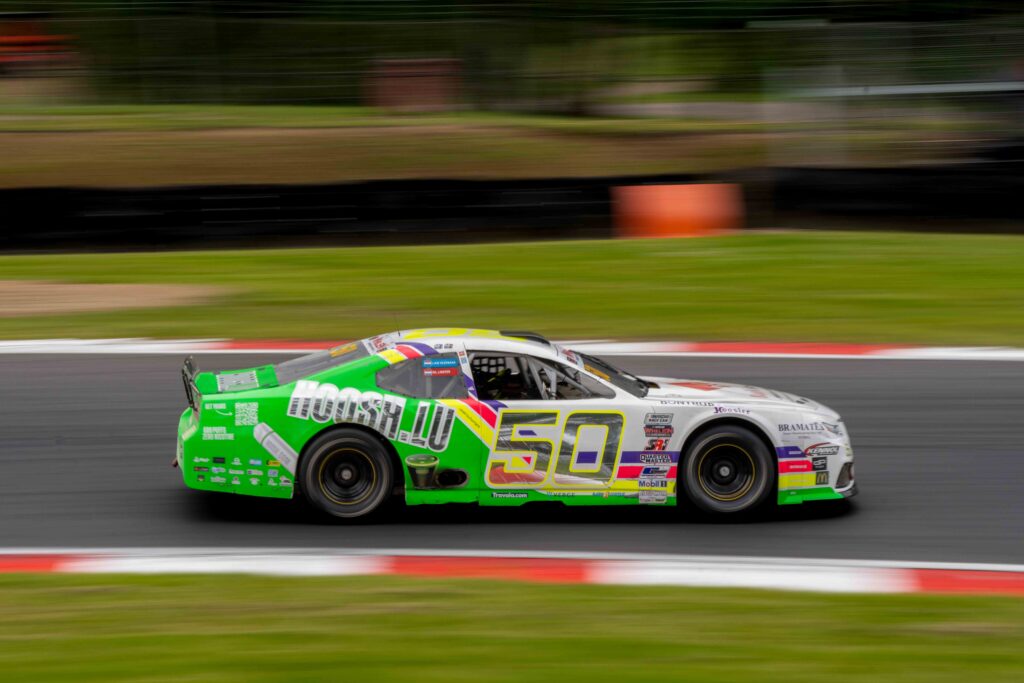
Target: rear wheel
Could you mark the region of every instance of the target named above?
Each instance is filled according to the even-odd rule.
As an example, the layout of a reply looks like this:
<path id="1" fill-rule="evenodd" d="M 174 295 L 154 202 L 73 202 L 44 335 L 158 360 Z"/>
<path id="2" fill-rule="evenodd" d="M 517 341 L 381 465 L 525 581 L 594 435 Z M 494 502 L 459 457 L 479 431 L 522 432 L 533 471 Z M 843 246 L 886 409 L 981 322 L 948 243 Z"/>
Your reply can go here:
<path id="1" fill-rule="evenodd" d="M 390 497 L 393 487 L 394 474 L 391 458 L 381 443 L 370 435 L 355 429 L 339 429 L 315 438 L 301 464 L 301 488 L 307 500 L 315 507 L 335 517 L 352 518 L 368 515 L 383 505 Z"/>
<path id="2" fill-rule="evenodd" d="M 707 512 L 729 514 L 751 510 L 765 503 L 773 493 L 775 478 L 774 459 L 762 440 L 750 430 L 732 424 L 709 428 L 699 436 L 687 450 L 681 470 L 679 485 L 694 505 Z"/>

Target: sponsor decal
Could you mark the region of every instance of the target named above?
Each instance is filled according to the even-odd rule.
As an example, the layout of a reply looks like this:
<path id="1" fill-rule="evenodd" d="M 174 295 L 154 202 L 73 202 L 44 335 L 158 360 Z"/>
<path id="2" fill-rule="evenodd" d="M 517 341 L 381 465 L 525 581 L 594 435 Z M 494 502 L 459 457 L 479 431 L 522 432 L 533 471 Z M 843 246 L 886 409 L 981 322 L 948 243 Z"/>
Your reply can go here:
<path id="1" fill-rule="evenodd" d="M 813 466 L 813 470 L 818 471 L 823 471 L 828 469 L 828 461 L 827 457 L 821 456 L 817 457 L 813 457 L 811 461 Z"/>
<path id="2" fill-rule="evenodd" d="M 725 406 L 714 406 L 714 413 L 719 414 L 742 414 L 747 415 L 751 414 L 751 411 L 747 409 L 737 407 Z"/>
<path id="3" fill-rule="evenodd" d="M 245 471 L 248 476 L 256 476 L 254 477 L 262 476 L 262 471 L 253 469 L 249 469 Z"/>
<path id="4" fill-rule="evenodd" d="M 281 465 L 280 461 L 272 459 L 267 462 L 268 467 L 280 467 Z"/>
<path id="5" fill-rule="evenodd" d="M 210 480 L 211 483 L 218 484 L 225 484 L 227 481 L 225 477 L 219 476 L 213 476 Z"/>
<path id="6" fill-rule="evenodd" d="M 329 355 L 333 358 L 350 353 L 356 350 L 358 346 L 358 342 L 351 342 L 351 343 L 340 345 L 329 349 Z"/>
<path id="7" fill-rule="evenodd" d="M 816 485 L 828 485 L 829 481 L 829 477 L 828 472 L 824 471 L 816 472 Z"/>
<path id="8" fill-rule="evenodd" d="M 644 435 L 649 438 L 654 437 L 658 437 L 668 439 L 674 434 L 674 429 L 670 426 L 644 426 Z"/>
<path id="9" fill-rule="evenodd" d="M 658 425 L 665 426 L 672 424 L 673 414 L 669 413 L 648 413 L 645 415 L 644 424 L 654 426 Z"/>
<path id="10" fill-rule="evenodd" d="M 248 465 L 253 466 L 262 466 L 263 462 L 261 459 L 255 458 L 253 459 L 249 459 L 248 461 Z"/>
<path id="11" fill-rule="evenodd" d="M 277 477 L 280 470 L 276 469 L 269 469 L 267 473 L 268 478 L 269 477 Z"/>
<path id="12" fill-rule="evenodd" d="M 322 422 L 345 422 L 361 424 L 375 430 L 390 439 L 440 452 L 447 448 L 455 417 L 455 410 L 445 405 L 426 402 L 417 402 L 412 432 L 400 431 L 400 426 L 407 403 L 404 397 L 388 395 L 372 391 L 363 392 L 350 387 L 340 389 L 332 384 L 322 384 L 316 381 L 302 380 L 297 382 L 289 401 L 287 415 L 294 418 Z M 438 359 L 457 363 L 457 359 Z"/>
<path id="13" fill-rule="evenodd" d="M 812 463 L 806 460 L 784 460 L 779 462 L 779 473 L 791 473 L 808 472 L 812 470 Z"/>
<path id="14" fill-rule="evenodd" d="M 281 478 L 280 479 L 280 485 L 283 487 L 291 487 L 293 482 L 289 479 L 283 477 Z"/>
<path id="15" fill-rule="evenodd" d="M 259 422 L 258 415 L 258 403 L 254 402 L 240 402 L 235 404 L 235 417 L 234 422 L 235 426 L 254 426 Z"/>
<path id="16" fill-rule="evenodd" d="M 660 438 L 656 438 L 652 439 L 648 439 L 645 448 L 648 451 L 662 451 L 667 450 L 668 439 Z"/>
<path id="17" fill-rule="evenodd" d="M 231 484 L 235 486 L 237 486 L 241 484 L 239 477 L 236 476 L 231 479 Z"/>
<path id="18" fill-rule="evenodd" d="M 193 463 L 198 464 L 205 464 L 210 463 L 210 458 L 206 457 L 194 457 L 192 460 Z"/>
<path id="19" fill-rule="evenodd" d="M 226 469 L 227 468 L 214 466 L 211 471 L 215 474 L 221 474 L 226 473 Z"/>
<path id="20" fill-rule="evenodd" d="M 667 489 L 668 485 L 668 480 L 664 478 L 640 478 L 637 483 L 641 489 L 646 488 Z"/>
<path id="21" fill-rule="evenodd" d="M 807 447 L 804 452 L 808 457 L 815 456 L 832 456 L 838 454 L 840 449 L 840 445 L 825 443 L 820 443 Z"/>
<path id="22" fill-rule="evenodd" d="M 423 377 L 457 377 L 463 373 L 459 368 L 423 368 Z"/>
<path id="23" fill-rule="evenodd" d="M 528 497 L 528 494 L 524 492 L 498 492 L 496 491 L 491 493 L 492 498 L 499 499 L 524 499 Z"/>
<path id="24" fill-rule="evenodd" d="M 226 461 L 225 457 L 214 457 L 213 459 L 213 463 L 224 464 Z"/>
<path id="25" fill-rule="evenodd" d="M 778 458 L 801 458 L 805 457 L 802 448 L 795 446 L 785 446 L 781 447 L 777 447 L 776 451 Z"/>
<path id="26" fill-rule="evenodd" d="M 661 405 L 681 406 L 692 407 L 713 407 L 716 405 L 711 401 L 694 400 L 684 399 L 662 399 L 657 402 Z"/>
<path id="27" fill-rule="evenodd" d="M 665 477 L 670 470 L 670 466 L 660 465 L 658 466 L 646 466 L 642 468 L 640 476 L 644 478 L 655 477 Z"/>
<path id="28" fill-rule="evenodd" d="M 839 436 L 843 436 L 843 431 L 839 423 L 821 422 L 826 432 Z"/>
<path id="29" fill-rule="evenodd" d="M 205 475 L 201 474 L 197 475 L 197 480 L 201 482 L 204 482 L 206 478 Z"/>
<path id="30" fill-rule="evenodd" d="M 251 486 L 257 486 L 260 484 L 260 480 L 257 478 L 250 478 L 249 481 Z"/>
<path id="31" fill-rule="evenodd" d="M 422 372 L 424 376 L 457 376 L 461 374 L 461 369 L 458 357 L 424 357 L 422 363 Z"/>
<path id="32" fill-rule="evenodd" d="M 244 475 L 245 473 L 243 470 L 229 469 L 228 473 L 232 475 Z"/>
<path id="33" fill-rule="evenodd" d="M 671 455 L 661 452 L 641 452 L 639 455 L 639 460 L 641 464 L 671 464 L 672 460 Z"/>
<path id="34" fill-rule="evenodd" d="M 841 426 L 837 423 L 832 423 L 821 421 L 813 421 L 811 422 L 789 423 L 777 424 L 778 431 L 785 433 L 804 433 L 808 434 L 819 433 L 824 433 L 842 437 L 843 433 Z"/>
<path id="35" fill-rule="evenodd" d="M 779 479 L 779 489 L 810 487 L 815 486 L 816 478 L 816 474 L 812 472 L 800 472 L 802 473 L 780 474 Z"/>
<path id="36" fill-rule="evenodd" d="M 668 497 L 666 491 L 658 490 L 641 490 L 638 495 L 638 499 L 640 504 L 663 504 L 667 502 Z"/>
<path id="37" fill-rule="evenodd" d="M 226 427 L 208 426 L 203 428 L 202 437 L 203 440 L 234 440 L 234 434 L 227 432 Z"/>
<path id="38" fill-rule="evenodd" d="M 196 466 L 192 469 L 196 472 L 207 472 L 211 469 L 210 468 L 205 466 Z"/>
<path id="39" fill-rule="evenodd" d="M 270 479 L 268 482 L 268 486 L 272 486 L 274 487 L 278 486 L 277 482 L 273 479 Z"/>
<path id="40" fill-rule="evenodd" d="M 391 335 L 378 335 L 364 340 L 364 345 L 370 353 L 376 353 L 389 348 L 391 340 Z"/>

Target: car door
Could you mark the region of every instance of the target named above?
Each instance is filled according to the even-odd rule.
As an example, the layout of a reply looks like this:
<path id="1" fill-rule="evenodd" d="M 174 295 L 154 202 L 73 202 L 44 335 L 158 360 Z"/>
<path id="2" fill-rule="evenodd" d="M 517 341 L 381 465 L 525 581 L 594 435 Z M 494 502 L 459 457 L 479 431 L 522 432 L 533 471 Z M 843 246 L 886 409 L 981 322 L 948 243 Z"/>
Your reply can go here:
<path id="1" fill-rule="evenodd" d="M 471 354 L 470 362 L 478 397 L 495 409 L 494 435 L 484 468 L 484 489 L 481 496 L 481 504 L 512 504 L 529 500 L 605 496 L 613 488 L 620 459 L 628 419 L 615 390 L 569 364 L 522 354 L 479 352 Z"/>
<path id="2" fill-rule="evenodd" d="M 472 489 L 480 487 L 482 459 L 487 447 L 474 431 L 481 419 L 471 410 L 475 400 L 465 374 L 464 351 L 457 344 L 444 344 L 435 349 L 399 345 L 394 352 L 392 364 L 376 372 L 376 385 L 393 404 L 399 407 L 386 423 L 382 413 L 380 424 L 388 426 L 379 430 L 392 444 L 404 465 L 407 503 L 414 504 L 429 502 L 472 502 L 478 498 Z"/>

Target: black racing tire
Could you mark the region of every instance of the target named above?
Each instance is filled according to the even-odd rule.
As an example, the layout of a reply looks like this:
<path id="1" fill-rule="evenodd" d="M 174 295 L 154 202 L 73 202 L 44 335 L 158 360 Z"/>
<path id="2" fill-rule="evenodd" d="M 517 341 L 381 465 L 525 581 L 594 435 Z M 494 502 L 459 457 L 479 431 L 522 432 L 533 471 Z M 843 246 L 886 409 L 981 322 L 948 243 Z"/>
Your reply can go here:
<path id="1" fill-rule="evenodd" d="M 331 431 L 315 438 L 310 444 L 300 464 L 300 487 L 306 500 L 314 507 L 330 515 L 341 518 L 357 518 L 369 515 L 383 506 L 393 494 L 394 468 L 390 455 L 379 440 L 361 430 L 344 428 Z"/>
<path id="2" fill-rule="evenodd" d="M 690 502 L 702 511 L 717 514 L 735 514 L 753 510 L 765 504 L 775 492 L 776 461 L 766 445 L 755 433 L 743 427 L 731 424 L 710 427 L 698 435 L 684 453 L 682 466 L 678 471 L 677 488 L 681 488 Z"/>

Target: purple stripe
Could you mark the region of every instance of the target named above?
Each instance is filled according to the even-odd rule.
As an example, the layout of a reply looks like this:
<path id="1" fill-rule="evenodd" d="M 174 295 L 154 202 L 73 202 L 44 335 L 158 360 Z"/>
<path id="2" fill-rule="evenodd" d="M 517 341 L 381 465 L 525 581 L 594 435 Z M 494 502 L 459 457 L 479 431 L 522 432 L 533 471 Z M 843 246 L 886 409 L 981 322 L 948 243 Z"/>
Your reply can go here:
<path id="1" fill-rule="evenodd" d="M 506 405 L 500 401 L 494 400 L 484 400 L 482 402 L 489 406 L 496 412 L 506 407 Z"/>
<path id="2" fill-rule="evenodd" d="M 777 447 L 776 451 L 778 458 L 801 458 L 805 457 L 803 450 L 795 446 L 786 446 L 782 447 Z"/>
<path id="3" fill-rule="evenodd" d="M 523 436 L 536 436 L 536 432 L 532 430 L 526 429 L 521 429 L 520 431 L 519 429 L 519 434 Z"/>
<path id="4" fill-rule="evenodd" d="M 661 464 L 650 460 L 650 456 L 668 456 L 670 464 L 678 464 L 680 452 L 676 451 L 624 451 L 621 453 L 620 464 Z M 647 462 L 642 462 L 642 455 L 649 459 Z"/>
<path id="5" fill-rule="evenodd" d="M 578 451 L 576 459 L 576 464 L 593 464 L 597 462 L 598 452 L 596 451 Z"/>
<path id="6" fill-rule="evenodd" d="M 426 344 L 418 342 L 413 342 L 399 341 L 398 344 L 402 344 L 413 348 L 419 351 L 425 355 L 432 355 L 437 354 L 437 350 Z"/>

